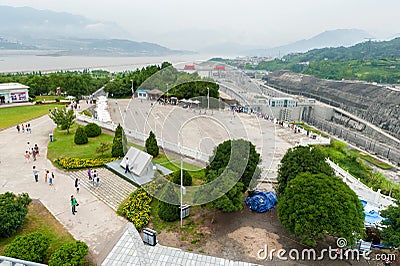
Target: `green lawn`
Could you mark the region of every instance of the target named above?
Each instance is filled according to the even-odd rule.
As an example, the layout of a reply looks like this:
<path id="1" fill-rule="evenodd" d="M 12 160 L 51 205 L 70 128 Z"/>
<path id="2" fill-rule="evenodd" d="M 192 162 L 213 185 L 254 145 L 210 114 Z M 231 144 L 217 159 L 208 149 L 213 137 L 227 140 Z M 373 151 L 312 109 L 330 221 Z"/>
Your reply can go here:
<path id="1" fill-rule="evenodd" d="M 96 150 L 99 146 L 101 142 L 112 144 L 113 136 L 103 133 L 99 136 L 94 138 L 89 138 L 89 143 L 82 145 L 78 145 L 74 143 L 74 138 L 75 132 L 78 126 L 79 125 L 75 124 L 70 128 L 69 132 L 71 133 L 67 134 L 66 130 L 62 130 L 57 127 L 54 131 L 54 141 L 49 143 L 47 156 L 53 163 L 56 158 L 62 157 L 88 158 L 95 158 L 101 155 L 96 153 Z M 111 148 L 110 151 L 104 154 L 105 157 L 111 157 Z"/>
<path id="2" fill-rule="evenodd" d="M 55 101 L 57 99 L 61 100 L 65 100 L 67 99 L 63 96 L 49 95 L 45 96 L 36 96 L 34 99 L 34 101 Z"/>
<path id="3" fill-rule="evenodd" d="M 57 248 L 66 243 L 73 242 L 75 241 L 73 237 L 68 232 L 51 214 L 41 203 L 37 201 L 33 201 L 29 206 L 29 210 L 24 223 L 17 231 L 12 237 L 6 238 L 0 238 L 0 254 L 2 254 L 6 246 L 17 236 L 23 235 L 39 231 L 40 232 L 46 235 L 50 238 L 50 246 L 48 250 L 48 255 L 46 261 L 46 263 L 50 256 Z"/>
<path id="4" fill-rule="evenodd" d="M 76 145 L 74 142 L 74 136 L 78 125 L 74 124 L 70 129 L 70 133 L 68 134 L 63 130 L 56 128 L 54 132 L 54 142 L 50 142 L 48 146 L 48 151 L 47 156 L 53 163 L 55 159 L 62 157 L 87 158 L 95 158 L 100 155 L 96 153 L 96 149 L 100 144 L 102 142 L 112 144 L 113 136 L 104 133 L 97 137 L 93 138 L 89 138 L 88 144 L 80 145 Z M 180 170 L 180 161 L 173 158 L 168 158 L 165 154 L 161 153 L 152 161 L 174 171 Z M 184 169 L 189 170 L 192 177 L 194 186 L 202 183 L 205 175 L 204 169 L 194 165 L 184 162 Z M 128 146 L 133 146 L 144 151 L 144 147 L 132 143 L 128 143 Z M 111 148 L 110 151 L 104 154 L 104 157 L 111 157 Z"/>
<path id="5" fill-rule="evenodd" d="M 0 130 L 20 123 L 25 122 L 49 113 L 49 109 L 53 109 L 56 106 L 59 108 L 64 105 L 32 105 L 30 106 L 22 106 L 10 107 L 0 108 Z"/>

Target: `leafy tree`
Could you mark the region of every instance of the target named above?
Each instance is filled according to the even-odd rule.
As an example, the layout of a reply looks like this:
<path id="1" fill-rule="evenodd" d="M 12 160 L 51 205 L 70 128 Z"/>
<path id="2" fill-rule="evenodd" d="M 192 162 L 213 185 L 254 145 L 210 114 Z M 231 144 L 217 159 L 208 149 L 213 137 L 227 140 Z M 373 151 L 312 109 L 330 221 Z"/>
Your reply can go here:
<path id="1" fill-rule="evenodd" d="M 33 233 L 21 236 L 17 236 L 6 248 L 4 251 L 5 256 L 11 257 L 23 260 L 41 263 L 44 259 L 46 255 L 46 252 L 50 244 L 49 237 L 39 232 L 35 232 Z"/>
<path id="2" fill-rule="evenodd" d="M 24 222 L 26 215 L 28 211 L 28 205 L 30 204 L 31 200 L 27 193 L 24 193 L 17 196 L 11 192 L 7 192 L 0 195 L 0 237 L 10 237 Z"/>
<path id="3" fill-rule="evenodd" d="M 109 151 L 109 150 L 111 146 L 109 143 L 101 142 L 98 148 L 96 148 L 96 153 L 100 153 L 101 155 L 102 156 L 103 156 L 105 152 Z"/>
<path id="4" fill-rule="evenodd" d="M 182 171 L 183 177 L 183 186 L 191 186 L 192 184 L 192 177 L 188 171 L 184 170 Z M 177 171 L 175 171 L 173 175 L 172 182 L 179 185 L 181 184 L 181 171 L 179 170 Z"/>
<path id="5" fill-rule="evenodd" d="M 162 197 L 163 201 L 159 201 L 158 212 L 159 217 L 163 220 L 166 221 L 175 221 L 179 219 L 180 219 L 179 206 L 175 205 L 168 202 L 178 202 L 179 198 L 176 192 L 175 192 L 172 184 L 168 182 L 163 189 L 161 199 Z"/>
<path id="6" fill-rule="evenodd" d="M 123 141 L 123 129 L 121 125 L 119 123 L 115 131 L 115 135 L 113 140 L 112 149 L 112 157 L 123 157 L 125 153 L 124 154 Z"/>
<path id="7" fill-rule="evenodd" d="M 79 126 L 76 131 L 75 133 L 74 140 L 75 144 L 77 144 L 79 145 L 88 143 L 88 138 L 86 133 L 84 129 L 84 128 Z"/>
<path id="8" fill-rule="evenodd" d="M 400 247 L 400 201 L 396 201 L 397 206 L 392 205 L 387 208 L 389 209 L 383 210 L 381 212 L 382 217 L 387 218 L 381 222 L 383 224 L 388 226 L 384 228 L 383 227 L 382 234 L 383 243 L 389 246 L 394 247 Z"/>
<path id="9" fill-rule="evenodd" d="M 325 160 L 325 156 L 321 150 L 317 147 L 310 147 L 298 146 L 288 150 L 282 159 L 278 171 L 278 185 L 277 192 L 278 196 L 282 195 L 286 187 L 287 183 L 293 179 L 299 174 L 303 172 L 309 172 L 313 174 L 323 173 L 329 176 L 333 176 L 334 174 L 333 170 Z"/>
<path id="10" fill-rule="evenodd" d="M 315 246 L 317 240 L 329 235 L 345 238 L 349 244 L 354 244 L 354 232 L 362 237 L 364 230 L 364 220 L 363 207 L 356 194 L 342 180 L 335 176 L 329 176 L 322 173 L 318 174 L 302 173 L 288 182 L 283 194 L 279 197 L 278 212 L 278 217 L 284 227 L 296 236 L 301 238 L 302 242 L 311 246 Z"/>
<path id="11" fill-rule="evenodd" d="M 86 133 L 88 137 L 95 137 L 100 135 L 101 133 L 101 127 L 99 126 L 95 123 L 88 123 L 84 128 Z"/>
<path id="12" fill-rule="evenodd" d="M 159 149 L 156 138 L 155 134 L 151 131 L 150 132 L 149 136 L 146 140 L 145 144 L 146 152 L 153 156 L 153 157 L 157 157 L 159 153 Z"/>
<path id="13" fill-rule="evenodd" d="M 79 266 L 84 265 L 84 261 L 86 256 L 88 253 L 88 247 L 85 243 L 80 241 L 78 241 L 71 243 L 67 243 L 58 248 L 51 256 L 48 265 L 51 266 L 65 265 L 74 266 Z"/>
<path id="14" fill-rule="evenodd" d="M 72 125 L 74 120 L 76 117 L 73 111 L 74 110 L 68 110 L 67 112 L 65 108 L 60 108 L 62 109 L 55 109 L 51 112 L 50 112 L 49 116 L 57 125 L 58 128 L 60 125 L 62 130 L 67 130 L 67 133 L 69 133 L 69 130 Z"/>

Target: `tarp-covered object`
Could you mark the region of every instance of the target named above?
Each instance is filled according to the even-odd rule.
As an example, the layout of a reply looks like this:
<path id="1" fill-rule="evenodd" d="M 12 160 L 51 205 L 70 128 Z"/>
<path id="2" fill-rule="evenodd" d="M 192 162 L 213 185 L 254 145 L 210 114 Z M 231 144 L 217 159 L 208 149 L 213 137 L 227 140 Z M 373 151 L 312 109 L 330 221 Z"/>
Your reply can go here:
<path id="1" fill-rule="evenodd" d="M 247 205 L 251 210 L 256 211 L 260 213 L 266 212 L 266 211 L 274 209 L 277 202 L 277 198 L 275 193 L 271 192 L 267 192 L 255 191 L 253 195 L 245 199 Z"/>

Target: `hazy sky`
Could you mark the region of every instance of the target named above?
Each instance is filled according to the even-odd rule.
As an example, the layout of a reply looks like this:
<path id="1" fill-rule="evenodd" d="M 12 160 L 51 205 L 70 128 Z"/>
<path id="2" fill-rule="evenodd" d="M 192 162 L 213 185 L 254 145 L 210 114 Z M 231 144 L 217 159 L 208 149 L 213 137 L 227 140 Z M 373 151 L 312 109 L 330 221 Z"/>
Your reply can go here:
<path id="1" fill-rule="evenodd" d="M 155 0 L 148 1 L 126 0 L 116 0 L 110 1 L 90 0 L 0 0 L 0 5 L 19 6 L 28 6 L 40 9 L 47 9 L 55 11 L 63 11 L 88 17 L 96 20 L 116 22 L 131 35 L 126 37 L 139 41 L 146 41 L 155 42 L 176 49 L 190 49 L 194 50 L 200 47 L 218 43 L 230 42 L 256 46 L 269 47 L 285 44 L 302 39 L 308 39 L 326 30 L 355 28 L 362 29 L 379 38 L 392 36 L 400 33 L 398 14 L 400 7 L 400 0 L 260 0 Z"/>

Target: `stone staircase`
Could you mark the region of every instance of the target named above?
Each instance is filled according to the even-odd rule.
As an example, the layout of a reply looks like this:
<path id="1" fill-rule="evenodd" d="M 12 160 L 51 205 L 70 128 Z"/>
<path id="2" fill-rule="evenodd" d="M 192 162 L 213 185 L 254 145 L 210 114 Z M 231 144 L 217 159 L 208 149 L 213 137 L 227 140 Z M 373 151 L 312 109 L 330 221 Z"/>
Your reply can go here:
<path id="1" fill-rule="evenodd" d="M 84 170 L 74 171 L 69 173 L 70 177 L 74 180 L 77 178 L 79 178 L 81 186 L 87 189 L 95 196 L 101 200 L 109 206 L 116 211 L 121 202 L 125 200 L 130 194 L 136 190 L 135 186 L 112 172 L 104 168 L 95 168 L 96 171 L 100 180 L 99 185 L 96 187 L 94 186 L 92 181 L 89 180 L 86 169 Z M 93 169 L 92 174 L 93 176 Z"/>

